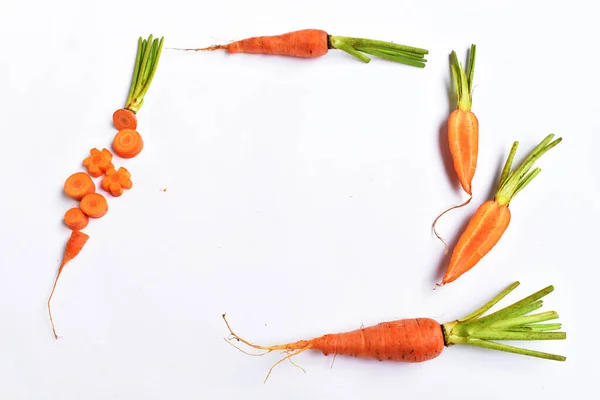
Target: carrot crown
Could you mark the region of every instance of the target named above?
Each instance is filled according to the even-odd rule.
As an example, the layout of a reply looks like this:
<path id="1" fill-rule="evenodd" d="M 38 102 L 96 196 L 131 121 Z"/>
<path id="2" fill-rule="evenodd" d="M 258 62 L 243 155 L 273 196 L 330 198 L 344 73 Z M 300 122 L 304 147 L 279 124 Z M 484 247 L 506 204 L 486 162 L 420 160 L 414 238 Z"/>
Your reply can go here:
<path id="1" fill-rule="evenodd" d="M 137 113 L 143 104 L 144 98 L 149 88 L 155 74 L 162 51 L 164 39 L 164 37 L 153 39 L 153 35 L 150 35 L 148 39 L 139 38 L 136 59 L 130 89 L 125 108 L 135 113 Z"/>
<path id="2" fill-rule="evenodd" d="M 518 286 L 520 282 L 515 282 L 482 307 L 465 317 L 442 325 L 446 345 L 463 344 L 557 361 L 565 361 L 567 357 L 512 346 L 493 342 L 497 340 L 561 340 L 566 339 L 566 332 L 549 332 L 561 329 L 561 323 L 539 324 L 540 322 L 558 319 L 558 314 L 554 311 L 550 311 L 528 315 L 531 312 L 542 307 L 543 303 L 540 299 L 553 291 L 555 287 L 549 286 L 513 304 L 486 316 L 481 316 Z"/>
<path id="3" fill-rule="evenodd" d="M 392 61 L 421 68 L 425 68 L 425 62 L 424 55 L 429 53 L 428 50 L 384 41 L 360 38 L 356 38 L 341 36 L 329 36 L 329 46 L 334 49 L 342 50 L 351 55 L 366 63 L 370 62 L 370 58 L 363 53 L 371 54 L 371 55 Z"/>
<path id="4" fill-rule="evenodd" d="M 541 172 L 541 168 L 535 168 L 532 172 L 530 170 L 534 164 L 542 155 L 561 142 L 562 137 L 552 141 L 554 134 L 550 134 L 532 150 L 515 171 L 510 172 L 512 165 L 519 144 L 518 140 L 514 142 L 504 167 L 498 184 L 498 188 L 495 197 L 497 202 L 501 205 L 509 204 L 515 196 Z"/>
<path id="5" fill-rule="evenodd" d="M 452 51 L 451 56 L 451 71 L 458 101 L 456 106 L 463 111 L 470 111 L 472 104 L 472 86 L 476 52 L 476 45 L 472 43 L 470 51 L 467 68 L 468 68 L 468 73 L 464 70 L 461 63 L 459 62 L 455 51 Z"/>

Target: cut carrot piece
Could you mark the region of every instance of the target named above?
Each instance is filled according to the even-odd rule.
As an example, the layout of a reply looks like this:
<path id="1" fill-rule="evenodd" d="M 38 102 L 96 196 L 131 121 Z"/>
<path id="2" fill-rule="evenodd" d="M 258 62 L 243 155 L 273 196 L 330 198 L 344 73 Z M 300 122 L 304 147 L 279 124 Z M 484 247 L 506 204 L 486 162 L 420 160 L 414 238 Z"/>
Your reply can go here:
<path id="1" fill-rule="evenodd" d="M 90 218 L 99 218 L 103 216 L 107 213 L 108 209 L 108 204 L 104 196 L 98 193 L 92 193 L 87 195 L 81 200 L 80 205 L 81 210 Z"/>
<path id="2" fill-rule="evenodd" d="M 101 151 L 96 148 L 90 150 L 90 156 L 84 159 L 83 164 L 88 170 L 89 174 L 93 177 L 99 177 L 107 170 L 113 168 L 112 159 L 112 154 L 109 150 L 105 149 Z"/>
<path id="3" fill-rule="evenodd" d="M 138 155 L 142 151 L 144 144 L 141 136 L 136 130 L 132 129 L 121 129 L 115 136 L 112 146 L 114 151 L 119 157 L 124 158 L 132 158 Z"/>
<path id="4" fill-rule="evenodd" d="M 89 175 L 83 172 L 79 172 L 73 174 L 65 181 L 64 188 L 65 193 L 70 197 L 76 200 L 81 200 L 86 194 L 94 193 L 96 189 L 93 181 Z"/>
<path id="5" fill-rule="evenodd" d="M 136 114 L 132 111 L 126 108 L 122 108 L 117 110 L 113 114 L 113 124 L 117 130 L 128 129 L 137 129 L 137 119 Z"/>
<path id="6" fill-rule="evenodd" d="M 123 189 L 131 189 L 132 187 L 131 175 L 126 168 L 121 167 L 117 170 L 113 169 L 106 171 L 106 176 L 101 183 L 102 187 L 105 191 L 110 192 L 113 197 L 120 197 L 123 193 Z"/>
<path id="7" fill-rule="evenodd" d="M 65 213 L 64 217 L 64 221 L 67 226 L 68 227 L 73 230 L 81 230 L 88 226 L 89 218 L 80 208 L 76 207 L 70 209 Z"/>

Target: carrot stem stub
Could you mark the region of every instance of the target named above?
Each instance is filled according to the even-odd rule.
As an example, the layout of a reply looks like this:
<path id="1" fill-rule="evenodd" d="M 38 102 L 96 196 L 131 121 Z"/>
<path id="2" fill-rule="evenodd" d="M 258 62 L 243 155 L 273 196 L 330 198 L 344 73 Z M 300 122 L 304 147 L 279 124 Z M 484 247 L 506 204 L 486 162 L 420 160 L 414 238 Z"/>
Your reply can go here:
<path id="1" fill-rule="evenodd" d="M 465 317 L 457 320 L 441 324 L 431 318 L 414 318 L 391 321 L 342 333 L 327 334 L 319 337 L 278 345 L 260 345 L 254 344 L 234 333 L 223 314 L 224 319 L 230 334 L 228 342 L 246 354 L 255 355 L 263 355 L 275 351 L 282 351 L 288 354 L 270 368 L 265 380 L 267 380 L 275 366 L 291 358 L 307 350 L 316 350 L 326 355 L 340 355 L 384 361 L 409 362 L 422 362 L 434 359 L 440 355 L 445 347 L 456 345 L 469 345 L 556 361 L 565 361 L 566 357 L 503 344 L 495 342 L 505 340 L 566 340 L 566 332 L 550 332 L 561 329 L 561 324 L 538 324 L 542 322 L 557 319 L 559 315 L 554 311 L 527 315 L 542 306 L 541 298 L 553 291 L 553 286 L 549 286 L 515 303 L 488 315 L 483 315 L 518 286 L 520 282 L 515 282 L 481 307 Z M 233 340 L 240 342 L 252 348 L 266 351 L 260 354 L 250 354 L 233 344 Z"/>

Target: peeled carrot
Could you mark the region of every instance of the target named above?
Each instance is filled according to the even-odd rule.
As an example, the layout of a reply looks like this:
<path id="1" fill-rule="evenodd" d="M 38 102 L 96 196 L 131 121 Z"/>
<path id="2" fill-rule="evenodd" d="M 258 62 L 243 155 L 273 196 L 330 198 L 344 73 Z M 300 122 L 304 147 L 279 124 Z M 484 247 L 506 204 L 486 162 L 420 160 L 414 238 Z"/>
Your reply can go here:
<path id="1" fill-rule="evenodd" d="M 93 218 L 101 218 L 107 213 L 108 209 L 108 204 L 104 196 L 99 193 L 92 193 L 85 196 L 81 201 L 79 207 L 88 217 Z"/>
<path id="2" fill-rule="evenodd" d="M 107 169 L 113 168 L 112 159 L 112 154 L 109 150 L 105 149 L 101 151 L 96 148 L 90 149 L 90 155 L 84 159 L 83 164 L 88 170 L 89 175 L 93 177 L 100 177 Z"/>
<path id="3" fill-rule="evenodd" d="M 448 118 L 448 140 L 454 168 L 463 189 L 470 197 L 461 204 L 450 207 L 443 212 L 434 220 L 433 229 L 436 236 L 444 243 L 446 253 L 448 249 L 446 243 L 437 232 L 435 226 L 439 218 L 451 210 L 466 206 L 472 199 L 472 182 L 477 166 L 479 138 L 479 123 L 475 114 L 471 111 L 472 103 L 472 89 L 476 51 L 476 47 L 473 43 L 470 54 L 467 73 L 459 62 L 455 50 L 451 54 L 451 69 L 458 101 L 456 109 L 451 112 Z"/>
<path id="4" fill-rule="evenodd" d="M 115 136 L 113 140 L 112 146 L 113 150 L 119 157 L 127 159 L 132 158 L 138 155 L 142 150 L 144 146 L 143 140 L 141 136 L 136 130 L 128 129 L 123 129 L 118 132 Z"/>
<path id="5" fill-rule="evenodd" d="M 64 184 L 64 192 L 70 197 L 76 200 L 81 200 L 86 194 L 94 193 L 96 189 L 93 181 L 89 175 L 83 172 L 78 172 L 73 174 L 67 178 Z"/>
<path id="6" fill-rule="evenodd" d="M 112 197 L 118 197 L 122 195 L 124 190 L 122 189 L 131 189 L 132 187 L 131 175 L 126 168 L 121 167 L 117 170 L 111 169 L 106 172 L 106 177 L 102 180 L 101 185 L 104 190 L 111 193 Z"/>
<path id="7" fill-rule="evenodd" d="M 315 58 L 320 57 L 328 53 L 329 49 L 339 49 L 353 56 L 366 63 L 370 62 L 370 58 L 363 53 L 408 65 L 424 68 L 426 61 L 424 57 L 429 50 L 377 40 L 339 36 L 333 36 L 322 30 L 316 29 L 305 29 L 274 36 L 266 36 L 252 37 L 231 43 L 227 45 L 215 45 L 204 48 L 192 49 L 174 49 L 188 51 L 225 50 L 230 53 L 243 53 L 276 55 L 305 58 Z"/>
<path id="8" fill-rule="evenodd" d="M 53 295 L 59 278 L 61 274 L 63 269 L 67 263 L 76 257 L 80 252 L 89 239 L 88 235 L 78 230 L 73 230 L 69 239 L 66 245 L 63 260 L 60 266 L 56 277 L 54 283 L 51 293 L 48 299 L 48 311 L 50 320 L 54 334 L 56 339 L 60 338 L 59 337 L 56 332 L 52 316 L 50 304 Z"/>
<path id="9" fill-rule="evenodd" d="M 511 213 L 509 209 L 509 204 L 516 195 L 542 171 L 538 167 L 530 172 L 531 167 L 543 154 L 561 142 L 562 137 L 552 141 L 554 135 L 550 133 L 541 143 L 536 146 L 515 171 L 510 172 L 519 142 L 514 142 L 499 181 L 494 199 L 483 202 L 471 218 L 467 226 L 458 241 L 454 249 L 447 269 L 441 283 L 437 286 L 442 286 L 453 281 L 474 267 L 498 242 L 508 227 L 511 219 Z"/>
<path id="10" fill-rule="evenodd" d="M 67 210 L 64 216 L 64 221 L 67 227 L 73 230 L 81 230 L 87 227 L 89 221 L 89 217 L 78 207 Z"/>
<path id="11" fill-rule="evenodd" d="M 326 355 L 339 355 L 383 361 L 390 361 L 414 363 L 427 361 L 438 357 L 446 347 L 454 345 L 469 345 L 557 361 L 565 361 L 566 357 L 512 346 L 495 342 L 507 340 L 566 340 L 566 332 L 549 332 L 561 329 L 561 324 L 538 324 L 539 322 L 557 319 L 559 315 L 554 311 L 526 315 L 542 306 L 541 298 L 553 291 L 555 287 L 549 286 L 513 304 L 486 316 L 481 316 L 518 286 L 520 282 L 514 282 L 486 304 L 464 318 L 442 324 L 430 318 L 414 318 L 391 321 L 342 333 L 327 334 L 319 337 L 278 345 L 263 346 L 251 343 L 233 332 L 223 313 L 223 317 L 230 333 L 229 342 L 236 340 L 253 348 L 266 351 L 263 355 L 275 351 L 284 351 L 288 355 L 272 366 L 265 379 L 265 383 L 274 367 L 285 360 L 308 350 L 317 350 Z"/>

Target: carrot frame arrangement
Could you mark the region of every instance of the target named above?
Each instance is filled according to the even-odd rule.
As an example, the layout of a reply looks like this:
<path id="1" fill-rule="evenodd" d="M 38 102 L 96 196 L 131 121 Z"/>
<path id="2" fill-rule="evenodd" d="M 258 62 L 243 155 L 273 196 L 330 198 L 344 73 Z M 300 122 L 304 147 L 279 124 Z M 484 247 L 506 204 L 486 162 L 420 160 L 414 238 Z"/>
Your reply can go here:
<path id="1" fill-rule="evenodd" d="M 173 48 L 174 50 L 195 51 L 225 50 L 230 53 L 265 54 L 304 58 L 317 58 L 327 54 L 330 49 L 335 49 L 343 51 L 368 64 L 371 59 L 363 53 L 414 67 L 424 68 L 426 62 L 425 55 L 430 52 L 425 49 L 378 40 L 330 35 L 326 31 L 318 29 L 304 29 L 278 35 L 268 36 L 257 36 L 233 42 L 226 45 L 214 45 L 204 48 L 189 49 Z"/>
<path id="2" fill-rule="evenodd" d="M 566 361 L 566 357 L 504 344 L 496 341 L 561 340 L 566 339 L 566 332 L 553 332 L 562 329 L 561 323 L 540 324 L 540 322 L 554 320 L 559 317 L 556 311 L 529 314 L 542 307 L 543 303 L 541 299 L 553 291 L 554 287 L 550 285 L 512 304 L 485 316 L 483 315 L 516 288 L 521 283 L 517 281 L 510 285 L 488 302 L 465 317 L 441 324 L 430 318 L 414 318 L 385 322 L 347 332 L 324 335 L 316 338 L 278 345 L 265 346 L 253 344 L 234 333 L 223 314 L 224 319 L 231 336 L 224 339 L 239 350 L 249 355 L 263 355 L 276 351 L 282 351 L 288 354 L 270 368 L 265 379 L 265 383 L 276 365 L 293 357 L 307 350 L 321 351 L 324 355 L 340 355 L 384 361 L 409 362 L 413 363 L 431 360 L 440 355 L 445 347 L 457 345 L 467 345 L 555 361 Z M 248 353 L 232 343 L 233 339 L 252 348 L 266 351 L 260 354 Z"/>

